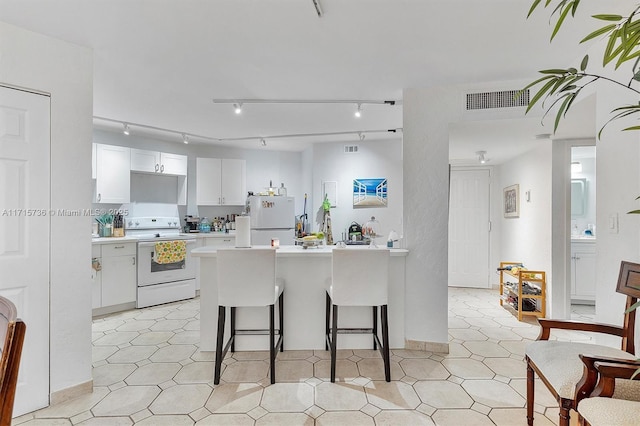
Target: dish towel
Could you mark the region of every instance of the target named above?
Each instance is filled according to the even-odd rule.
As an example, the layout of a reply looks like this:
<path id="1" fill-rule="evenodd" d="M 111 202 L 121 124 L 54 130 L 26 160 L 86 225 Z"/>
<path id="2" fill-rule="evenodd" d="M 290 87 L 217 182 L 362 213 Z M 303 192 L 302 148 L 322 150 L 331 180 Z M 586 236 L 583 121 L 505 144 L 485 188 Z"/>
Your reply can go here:
<path id="1" fill-rule="evenodd" d="M 159 264 L 167 264 L 180 262 L 184 260 L 186 256 L 186 241 L 177 240 L 175 241 L 168 241 L 156 242 L 155 246 L 154 261 Z"/>

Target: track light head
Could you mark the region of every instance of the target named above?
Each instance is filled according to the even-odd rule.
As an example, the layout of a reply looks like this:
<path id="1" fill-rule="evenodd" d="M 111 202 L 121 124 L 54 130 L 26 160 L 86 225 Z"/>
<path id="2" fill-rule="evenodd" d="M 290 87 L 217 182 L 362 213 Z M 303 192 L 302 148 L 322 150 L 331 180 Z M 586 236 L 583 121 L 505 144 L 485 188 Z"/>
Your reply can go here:
<path id="1" fill-rule="evenodd" d="M 183 141 L 184 144 L 188 144 L 189 142 L 188 137 L 187 135 L 183 133 L 182 135 Z"/>
<path id="2" fill-rule="evenodd" d="M 234 103 L 233 105 L 235 114 L 239 115 L 240 114 L 242 113 L 242 103 Z"/>
<path id="3" fill-rule="evenodd" d="M 485 164 L 487 161 L 486 156 L 485 158 L 486 151 L 477 151 L 476 154 L 478 158 L 478 162 L 481 164 Z"/>
<path id="4" fill-rule="evenodd" d="M 365 136 L 366 135 L 361 132 L 359 132 L 358 135 L 360 141 L 364 141 L 365 137 Z"/>
<path id="5" fill-rule="evenodd" d="M 263 138 L 260 140 L 261 146 L 266 147 L 267 145 L 266 140 Z"/>
<path id="6" fill-rule="evenodd" d="M 357 108 L 354 114 L 356 118 L 360 118 L 361 116 L 361 109 L 362 107 L 360 103 L 358 103 L 357 106 Z"/>
<path id="7" fill-rule="evenodd" d="M 130 129 L 128 124 L 127 123 L 123 123 L 123 134 L 128 135 L 126 136 L 130 135 Z"/>

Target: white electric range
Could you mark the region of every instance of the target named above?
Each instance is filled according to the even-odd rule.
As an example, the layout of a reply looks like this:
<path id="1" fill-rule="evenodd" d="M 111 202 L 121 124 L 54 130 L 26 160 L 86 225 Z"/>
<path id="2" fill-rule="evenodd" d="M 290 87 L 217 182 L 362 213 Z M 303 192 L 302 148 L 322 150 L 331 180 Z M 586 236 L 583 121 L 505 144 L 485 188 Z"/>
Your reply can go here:
<path id="1" fill-rule="evenodd" d="M 127 235 L 138 239 L 137 248 L 137 297 L 136 306 L 140 308 L 192 298 L 196 296 L 196 268 L 195 261 L 191 256 L 190 251 L 196 247 L 196 239 L 193 235 L 181 234 L 181 225 L 177 205 L 156 203 L 129 203 L 120 207 L 129 213 L 125 216 L 125 231 Z M 160 244 L 174 241 L 179 242 L 186 247 L 186 254 L 176 257 L 175 261 L 160 260 L 157 254 Z"/>

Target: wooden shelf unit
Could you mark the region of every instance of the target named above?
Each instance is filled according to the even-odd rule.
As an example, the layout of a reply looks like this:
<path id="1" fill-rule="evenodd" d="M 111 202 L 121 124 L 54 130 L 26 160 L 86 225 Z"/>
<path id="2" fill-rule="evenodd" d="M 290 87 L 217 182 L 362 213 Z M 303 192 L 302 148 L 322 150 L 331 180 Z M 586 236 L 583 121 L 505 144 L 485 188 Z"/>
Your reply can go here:
<path id="1" fill-rule="evenodd" d="M 499 272 L 500 274 L 500 305 L 515 315 L 520 322 L 523 316 L 535 316 L 540 318 L 544 318 L 546 314 L 546 272 L 534 270 L 521 269 L 522 262 L 500 262 Z M 529 283 L 541 289 L 540 294 L 529 294 L 523 293 L 523 283 Z M 532 311 L 524 311 L 522 307 L 524 299 L 532 299 L 536 304 L 536 310 Z M 518 279 L 516 290 L 505 284 L 505 275 Z M 517 309 L 504 301 L 510 295 L 518 298 L 518 305 Z M 517 273 L 504 269 L 509 267 L 518 267 Z"/>

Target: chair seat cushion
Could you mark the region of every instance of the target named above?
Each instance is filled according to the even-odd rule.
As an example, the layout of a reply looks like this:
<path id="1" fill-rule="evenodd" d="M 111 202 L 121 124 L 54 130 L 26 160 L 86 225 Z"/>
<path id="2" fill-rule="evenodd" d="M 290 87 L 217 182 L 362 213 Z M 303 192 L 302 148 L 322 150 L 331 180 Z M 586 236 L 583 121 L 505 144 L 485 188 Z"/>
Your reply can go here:
<path id="1" fill-rule="evenodd" d="M 540 372 L 552 386 L 561 398 L 574 400 L 575 387 L 583 375 L 583 364 L 578 355 L 583 354 L 630 359 L 636 358 L 632 355 L 619 349 L 604 346 L 584 343 L 541 340 L 533 342 L 526 346 L 525 353 Z"/>
<path id="2" fill-rule="evenodd" d="M 638 425 L 640 422 L 640 402 L 613 398 L 594 397 L 581 400 L 578 406 L 578 413 L 593 426 L 609 425 L 616 425 L 625 426 Z"/>

